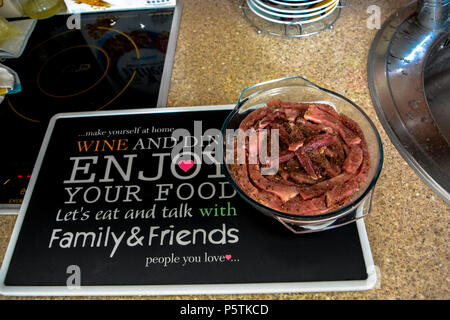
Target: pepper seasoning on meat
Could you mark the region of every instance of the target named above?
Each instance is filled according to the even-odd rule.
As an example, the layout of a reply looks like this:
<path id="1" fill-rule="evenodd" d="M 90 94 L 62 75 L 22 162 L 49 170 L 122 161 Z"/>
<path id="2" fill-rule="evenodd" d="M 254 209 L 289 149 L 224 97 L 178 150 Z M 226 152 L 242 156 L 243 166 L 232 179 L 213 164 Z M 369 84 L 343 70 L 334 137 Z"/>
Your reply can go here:
<path id="1" fill-rule="evenodd" d="M 280 147 L 278 160 L 279 168 L 278 173 L 273 176 L 263 176 L 260 172 L 262 164 L 248 164 L 248 150 L 253 146 L 245 145 L 246 151 L 247 163 L 243 165 L 233 164 L 236 182 L 250 197 L 266 206 L 276 210 L 295 215 L 317 215 L 331 211 L 351 200 L 354 194 L 358 192 L 361 186 L 367 178 L 370 165 L 368 146 L 362 131 L 356 122 L 344 115 L 339 113 L 329 105 L 321 103 L 300 103 L 272 100 L 267 102 L 266 106 L 250 113 L 241 123 L 240 128 L 246 130 L 279 129 Z"/>

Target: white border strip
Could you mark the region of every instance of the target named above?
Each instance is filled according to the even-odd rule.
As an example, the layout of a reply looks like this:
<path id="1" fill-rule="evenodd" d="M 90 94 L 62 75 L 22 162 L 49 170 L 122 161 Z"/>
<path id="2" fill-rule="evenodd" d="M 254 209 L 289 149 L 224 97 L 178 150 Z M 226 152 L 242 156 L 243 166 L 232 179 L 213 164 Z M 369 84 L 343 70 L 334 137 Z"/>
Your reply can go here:
<path id="1" fill-rule="evenodd" d="M 165 295 L 189 295 L 220 294 L 249 294 L 312 292 L 343 291 L 358 291 L 371 289 L 376 285 L 377 276 L 363 219 L 360 219 L 356 222 L 368 276 L 366 280 L 340 281 L 301 282 L 266 283 L 209 284 L 189 285 L 146 285 L 138 286 L 134 285 L 126 286 L 87 286 L 76 289 L 59 286 L 5 286 L 5 280 L 7 271 L 9 267 L 18 237 L 26 212 L 42 163 L 48 145 L 57 119 L 67 118 L 99 116 L 182 112 L 191 111 L 224 110 L 232 110 L 235 105 L 220 105 L 218 106 L 206 106 L 171 108 L 160 108 L 107 111 L 97 111 L 78 113 L 70 113 L 58 114 L 52 117 L 46 132 L 31 179 L 10 240 L 0 272 L 0 294 L 8 296 L 119 296 L 150 295 L 154 296 Z"/>
<path id="2" fill-rule="evenodd" d="M 158 97 L 156 108 L 167 107 L 168 94 L 170 87 L 170 83 L 174 60 L 178 35 L 179 27 L 180 23 L 183 4 L 178 2 L 174 9 L 172 24 L 170 32 L 163 70 Z"/>

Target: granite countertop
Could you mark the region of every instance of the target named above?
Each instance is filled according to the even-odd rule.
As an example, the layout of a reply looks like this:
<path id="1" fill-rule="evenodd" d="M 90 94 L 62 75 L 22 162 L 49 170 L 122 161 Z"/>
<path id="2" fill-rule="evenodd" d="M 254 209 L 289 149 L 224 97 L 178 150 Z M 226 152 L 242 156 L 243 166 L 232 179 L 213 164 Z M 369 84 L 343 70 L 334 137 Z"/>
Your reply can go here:
<path id="1" fill-rule="evenodd" d="M 375 189 L 371 213 L 364 219 L 375 265 L 380 269 L 380 281 L 373 290 L 354 292 L 263 294 L 259 295 L 226 295 L 147 297 L 122 297 L 145 299 L 353 299 L 450 299 L 449 254 L 449 225 L 450 207 L 425 184 L 406 163 L 391 142 L 377 118 L 369 93 L 366 66 L 369 49 L 377 30 L 370 30 L 366 24 L 368 18 L 367 7 L 374 4 L 380 6 L 382 22 L 399 8 L 410 1 L 366 0 L 350 1 L 333 28 L 307 38 L 283 38 L 257 33 L 244 18 L 235 0 L 183 0 L 183 9 L 168 100 L 168 107 L 234 104 L 243 88 L 263 81 L 296 75 L 303 76 L 321 86 L 335 91 L 347 97 L 363 108 L 376 125 L 381 135 L 385 153 L 384 166 Z M 15 216 L 0 216 L 0 259 L 3 259 L 16 218 Z M 0 297 L 0 299 L 17 299 L 13 297 Z"/>

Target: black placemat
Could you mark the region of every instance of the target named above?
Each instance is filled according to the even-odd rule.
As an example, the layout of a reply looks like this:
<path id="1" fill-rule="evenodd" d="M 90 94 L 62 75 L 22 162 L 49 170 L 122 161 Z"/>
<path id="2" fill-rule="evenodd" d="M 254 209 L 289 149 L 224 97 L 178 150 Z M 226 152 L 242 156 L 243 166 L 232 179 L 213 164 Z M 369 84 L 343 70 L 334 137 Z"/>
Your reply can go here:
<path id="1" fill-rule="evenodd" d="M 4 286 L 65 286 L 78 280 L 81 286 L 94 286 L 225 284 L 272 283 L 365 280 L 368 276 L 356 222 L 336 229 L 318 233 L 295 235 L 274 220 L 259 213 L 240 198 L 221 174 L 220 167 L 214 164 L 195 164 L 189 168 L 171 165 L 170 153 L 174 144 L 170 138 L 172 129 L 184 128 L 195 136 L 194 121 L 201 121 L 202 133 L 211 128 L 220 128 L 230 110 L 211 110 L 173 112 L 173 110 L 123 113 L 91 114 L 87 116 L 62 116 L 56 119 L 53 130 L 48 132 L 49 141 L 44 155 L 42 149 L 33 177 L 34 183 L 26 198 L 19 220 L 23 218 L 21 226 L 16 226 L 17 238 L 8 249 L 11 260 L 4 267 Z"/>

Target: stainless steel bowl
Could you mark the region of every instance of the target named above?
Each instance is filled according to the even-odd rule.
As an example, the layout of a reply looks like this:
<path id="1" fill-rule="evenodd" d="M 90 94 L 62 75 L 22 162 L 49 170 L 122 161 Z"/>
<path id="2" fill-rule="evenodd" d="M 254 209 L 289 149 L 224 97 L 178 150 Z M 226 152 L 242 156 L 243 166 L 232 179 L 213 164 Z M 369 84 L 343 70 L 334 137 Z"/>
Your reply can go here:
<path id="1" fill-rule="evenodd" d="M 450 205 L 450 112 L 448 112 L 450 105 L 450 55 L 449 51 L 450 41 L 450 0 L 422 0 L 412 2 L 401 8 L 386 20 L 374 39 L 368 57 L 368 83 L 374 107 L 379 119 L 391 141 L 405 160 L 424 182 L 429 186 L 445 201 Z"/>
<path id="2" fill-rule="evenodd" d="M 359 190 L 350 201 L 333 211 L 318 215 L 306 216 L 289 214 L 275 210 L 255 201 L 243 191 L 235 180 L 231 168 L 232 164 L 227 163 L 226 154 L 224 152 L 223 170 L 225 175 L 241 197 L 259 211 L 277 220 L 290 230 L 296 233 L 301 233 L 321 231 L 337 227 L 354 221 L 367 215 L 370 210 L 371 196 L 382 167 L 383 159 L 382 143 L 378 131 L 373 123 L 360 107 L 344 97 L 334 92 L 320 87 L 301 77 L 291 77 L 261 83 L 245 89 L 240 96 L 236 106 L 224 122 L 222 129 L 222 134 L 225 138 L 228 132 L 237 130 L 243 119 L 251 112 L 266 105 L 267 101 L 277 99 L 290 102 L 320 102 L 330 104 L 340 113 L 344 114 L 357 122 L 363 132 L 368 144 L 371 164 L 368 177 Z"/>

